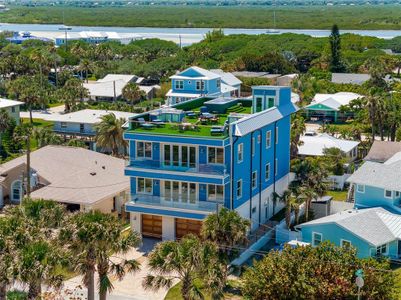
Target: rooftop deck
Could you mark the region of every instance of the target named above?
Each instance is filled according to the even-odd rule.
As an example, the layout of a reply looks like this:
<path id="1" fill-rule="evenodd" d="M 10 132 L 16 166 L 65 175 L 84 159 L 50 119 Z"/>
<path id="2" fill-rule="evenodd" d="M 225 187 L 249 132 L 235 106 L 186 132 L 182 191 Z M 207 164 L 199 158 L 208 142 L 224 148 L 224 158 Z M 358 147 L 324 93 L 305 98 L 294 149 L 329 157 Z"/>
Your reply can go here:
<path id="1" fill-rule="evenodd" d="M 241 118 L 248 114 L 251 114 L 251 101 L 248 99 L 239 99 L 233 98 L 214 100 L 203 98 L 176 104 L 173 108 L 169 108 L 152 111 L 145 115 L 139 116 L 130 120 L 130 132 L 151 134 L 168 135 L 193 136 L 198 136 L 221 139 L 227 137 L 229 133 L 229 128 L 228 124 Z"/>

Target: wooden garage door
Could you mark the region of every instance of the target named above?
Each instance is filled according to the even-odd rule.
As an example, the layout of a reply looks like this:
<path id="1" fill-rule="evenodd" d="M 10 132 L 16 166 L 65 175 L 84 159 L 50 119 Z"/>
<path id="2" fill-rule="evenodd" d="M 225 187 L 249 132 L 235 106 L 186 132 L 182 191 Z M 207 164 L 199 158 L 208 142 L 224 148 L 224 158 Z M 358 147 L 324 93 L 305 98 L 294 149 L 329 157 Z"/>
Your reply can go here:
<path id="1" fill-rule="evenodd" d="M 188 219 L 184 219 L 176 218 L 175 221 L 176 235 L 176 239 L 180 239 L 185 235 L 191 233 L 197 235 L 199 235 L 201 230 L 202 222 L 200 221 Z"/>
<path id="2" fill-rule="evenodd" d="M 162 236 L 162 217 L 160 216 L 152 215 L 142 214 L 142 232 L 143 236 L 154 237 L 161 238 Z"/>

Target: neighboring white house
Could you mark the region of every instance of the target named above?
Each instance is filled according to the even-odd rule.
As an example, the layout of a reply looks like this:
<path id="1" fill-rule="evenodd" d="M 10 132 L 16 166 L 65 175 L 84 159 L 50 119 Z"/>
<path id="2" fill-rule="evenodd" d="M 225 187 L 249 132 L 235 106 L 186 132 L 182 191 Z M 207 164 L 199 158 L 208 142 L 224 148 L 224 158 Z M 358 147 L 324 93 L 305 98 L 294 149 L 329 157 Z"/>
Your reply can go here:
<path id="1" fill-rule="evenodd" d="M 107 213 L 123 213 L 122 207 L 128 199 L 130 182 L 128 177 L 124 176 L 125 160 L 81 148 L 50 145 L 31 152 L 31 183 L 32 189 L 31 198 L 38 199 L 53 200 L 65 204 L 69 210 L 88 210 L 95 209 Z M 5 203 L 19 203 L 24 194 L 21 179 L 26 171 L 26 156 L 24 155 L 0 165 L 0 209 Z"/>
<path id="2" fill-rule="evenodd" d="M 235 96 L 240 96 L 241 92 L 241 87 L 242 81 L 232 74 L 233 73 L 227 72 L 222 71 L 224 70 L 218 69 L 211 69 L 210 72 L 220 75 L 222 84 L 221 87 L 221 91 L 224 95 L 228 92 L 235 91 Z M 235 88 L 234 90 L 232 89 Z"/>
<path id="3" fill-rule="evenodd" d="M 17 125 L 20 123 L 20 106 L 24 104 L 23 102 L 12 100 L 7 99 L 3 98 L 0 98 L 0 110 L 2 109 L 8 112 L 8 113 L 15 121 Z"/>
<path id="4" fill-rule="evenodd" d="M 95 81 L 90 81 L 87 83 L 82 84 L 88 91 L 90 99 L 95 100 L 105 100 L 110 101 L 122 98 L 122 93 L 124 88 L 127 84 L 131 82 L 137 84 L 139 88 L 145 95 L 148 100 L 154 97 L 157 89 L 160 89 L 160 86 L 156 85 L 146 86 L 141 84 L 145 78 L 134 75 L 118 74 L 108 74 L 102 79 Z"/>
<path id="5" fill-rule="evenodd" d="M 344 152 L 349 162 L 357 158 L 359 142 L 355 141 L 340 139 L 332 136 L 325 133 L 321 134 L 317 134 L 313 132 L 307 132 L 299 138 L 303 145 L 298 146 L 298 155 L 303 156 L 324 156 L 324 150 L 328 148 L 339 148 L 343 152 Z"/>
<path id="6" fill-rule="evenodd" d="M 88 143 L 90 149 L 94 150 L 98 150 L 94 141 L 96 133 L 94 126 L 95 124 L 100 122 L 102 116 L 107 115 L 112 113 L 119 119 L 121 118 L 127 121 L 132 117 L 136 115 L 135 113 L 117 111 L 105 110 L 98 110 L 87 109 L 78 111 L 65 114 L 53 114 L 46 119 L 49 121 L 53 121 L 54 125 L 53 129 L 56 133 L 61 134 L 69 138 L 79 138 L 83 140 Z"/>

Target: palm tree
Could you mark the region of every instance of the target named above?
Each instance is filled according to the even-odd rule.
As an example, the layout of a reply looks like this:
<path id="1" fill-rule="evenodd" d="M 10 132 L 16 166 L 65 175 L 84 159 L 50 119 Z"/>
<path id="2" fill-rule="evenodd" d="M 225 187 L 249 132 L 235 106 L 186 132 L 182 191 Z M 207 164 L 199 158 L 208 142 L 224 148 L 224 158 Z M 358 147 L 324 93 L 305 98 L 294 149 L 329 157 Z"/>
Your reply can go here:
<path id="1" fill-rule="evenodd" d="M 7 288 L 12 282 L 14 278 L 14 266 L 16 265 L 15 256 L 13 252 L 13 244 L 10 238 L 14 230 L 14 225 L 9 218 L 1 217 L 0 220 L 0 299 L 6 299 Z"/>
<path id="2" fill-rule="evenodd" d="M 25 143 L 26 149 L 26 193 L 27 197 L 30 197 L 31 187 L 31 179 L 30 181 L 31 167 L 30 159 L 31 151 L 31 139 L 33 128 L 31 124 L 27 125 L 28 124 L 22 124 L 18 126 L 17 126 L 14 131 L 14 140 L 18 142 L 22 142 Z"/>
<path id="3" fill-rule="evenodd" d="M 11 118 L 9 114 L 5 109 L 1 109 L 0 112 L 0 135 L 10 127 L 12 120 L 11 122 Z"/>
<path id="4" fill-rule="evenodd" d="M 37 140 L 38 146 L 39 148 L 43 147 L 47 145 L 58 145 L 62 143 L 61 138 L 53 132 L 50 128 L 46 127 L 38 127 L 33 129 L 33 133 L 32 134 L 33 138 Z"/>
<path id="5" fill-rule="evenodd" d="M 123 98 L 131 102 L 131 106 L 132 105 L 140 100 L 143 95 L 143 93 L 135 83 L 129 83 L 123 88 L 122 93 Z"/>
<path id="6" fill-rule="evenodd" d="M 53 63 L 55 71 L 55 84 L 57 88 L 58 86 L 58 63 L 59 63 L 61 59 L 59 55 L 57 53 L 57 49 L 54 45 L 50 45 L 48 49 L 50 59 L 54 62 Z"/>
<path id="7" fill-rule="evenodd" d="M 305 131 L 306 130 L 305 121 L 301 114 L 297 113 L 298 114 L 292 115 L 291 130 L 291 146 L 290 144 L 291 152 L 291 157 L 296 157 L 298 153 L 298 147 L 302 145 L 302 141 L 300 141 L 300 137 Z"/>
<path id="8" fill-rule="evenodd" d="M 35 48 L 30 55 L 31 60 L 32 60 L 38 65 L 39 69 L 40 84 L 43 89 L 44 68 L 45 70 L 49 65 L 50 58 L 50 54 L 48 52 L 43 49 L 39 48 Z"/>
<path id="9" fill-rule="evenodd" d="M 92 62 L 88 59 L 82 59 L 78 67 L 78 70 L 85 73 L 85 81 L 88 82 L 88 73 L 92 71 L 93 71 L 94 67 Z"/>
<path id="10" fill-rule="evenodd" d="M 118 218 L 110 214 L 105 214 L 98 211 L 92 211 L 90 212 L 82 212 L 72 215 L 61 230 L 60 237 L 61 242 L 65 242 L 72 255 L 76 271 L 83 275 L 83 283 L 88 289 L 88 300 L 93 300 L 95 291 L 95 272 L 99 275 L 98 291 L 100 300 L 105 300 L 108 292 L 112 291 L 113 287 L 109 277 L 111 275 L 115 276 L 121 281 L 127 272 L 134 272 L 138 270 L 139 264 L 136 260 L 130 259 L 122 259 L 117 262 L 116 259 L 111 259 L 113 255 L 120 256 L 125 254 L 133 247 L 139 246 L 140 238 L 138 234 L 131 231 L 123 233 L 124 225 Z"/>
<path id="11" fill-rule="evenodd" d="M 305 185 L 306 186 L 301 186 L 299 190 L 299 196 L 301 199 L 305 199 L 305 221 L 307 222 L 309 219 L 309 214 L 312 200 L 318 197 L 318 194 L 311 188 Z"/>
<path id="12" fill-rule="evenodd" d="M 61 205 L 52 201 L 42 200 L 33 201 L 26 197 L 20 206 L 9 207 L 5 211 L 5 218 L 10 222 L 12 230 L 8 230 L 8 238 L 10 242 L 11 252 L 15 257 L 15 262 L 13 266 L 13 273 L 16 278 L 23 283 L 28 285 L 28 299 L 38 299 L 41 294 L 41 288 L 42 284 L 58 288 L 62 285 L 63 277 L 57 274 L 57 268 L 65 262 L 63 250 L 56 241 L 57 233 L 65 215 L 65 208 Z"/>
<path id="13" fill-rule="evenodd" d="M 65 105 L 65 111 L 68 112 L 72 111 L 76 108 L 77 100 L 80 99 L 82 103 L 82 100 L 87 97 L 88 97 L 88 90 L 82 85 L 82 81 L 76 78 L 72 78 L 67 80 L 64 86 L 57 91 L 59 99 L 63 101 Z"/>
<path id="14" fill-rule="evenodd" d="M 117 118 L 114 113 L 110 113 L 101 117 L 101 121 L 95 125 L 96 135 L 96 141 L 99 146 L 108 149 L 112 149 L 112 156 L 118 156 L 119 151 L 123 146 L 124 150 L 128 143 L 124 140 L 123 135 L 124 131 L 122 127 L 126 120 L 122 118 L 118 119 Z"/>
<path id="15" fill-rule="evenodd" d="M 213 299 L 220 299 L 222 296 L 224 278 L 221 271 L 222 266 L 218 257 L 218 247 L 215 243 L 208 241 L 203 242 L 196 236 L 189 234 L 179 241 L 167 241 L 159 243 L 149 255 L 149 264 L 150 271 L 143 282 L 143 286 L 147 289 L 158 290 L 161 288 L 170 288 L 175 280 L 180 280 L 182 284 L 181 290 L 181 294 L 184 300 L 197 299 L 203 299 L 203 295 L 195 283 L 197 281 L 201 281 L 206 289 L 211 292 Z"/>
<path id="16" fill-rule="evenodd" d="M 220 246 L 220 250 L 224 255 L 224 259 L 233 259 L 237 251 L 235 251 L 236 247 L 245 245 L 247 241 L 247 234 L 250 225 L 250 221 L 241 217 L 236 211 L 225 208 L 221 208 L 216 214 L 211 214 L 204 220 L 201 231 L 201 235 L 204 240 L 215 242 Z"/>

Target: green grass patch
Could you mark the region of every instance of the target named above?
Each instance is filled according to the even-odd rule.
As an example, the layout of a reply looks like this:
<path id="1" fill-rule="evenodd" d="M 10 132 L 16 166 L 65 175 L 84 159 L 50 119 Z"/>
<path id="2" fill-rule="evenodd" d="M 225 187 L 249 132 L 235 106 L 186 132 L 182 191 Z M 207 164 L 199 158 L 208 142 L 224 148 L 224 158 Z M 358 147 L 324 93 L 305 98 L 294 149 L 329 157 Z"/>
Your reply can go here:
<path id="1" fill-rule="evenodd" d="M 50 108 L 59 106 L 64 105 L 64 102 L 55 102 L 53 103 L 49 103 L 48 106 Z"/>
<path id="2" fill-rule="evenodd" d="M 54 123 L 51 121 L 47 121 L 42 119 L 38 119 L 34 118 L 33 121 L 33 126 L 36 127 L 49 127 L 53 126 Z M 28 118 L 22 118 L 22 123 L 29 123 L 30 121 L 30 119 Z"/>
<path id="3" fill-rule="evenodd" d="M 14 290 L 16 291 L 9 291 L 7 294 L 7 300 L 24 300 L 28 299 L 28 294 L 26 292 L 20 291 Z"/>
<path id="4" fill-rule="evenodd" d="M 172 125 L 170 124 L 166 124 L 161 127 L 145 128 L 139 127 L 131 131 L 137 133 L 153 134 L 168 135 L 193 136 L 201 136 L 211 138 L 222 139 L 227 137 L 227 134 L 211 134 L 211 130 L 212 126 L 199 125 L 197 130 L 189 129 L 184 130 L 180 130 L 176 124 Z"/>
<path id="5" fill-rule="evenodd" d="M 239 282 L 233 280 L 229 280 L 225 289 L 224 294 L 224 298 L 227 299 L 242 299 L 239 288 L 240 285 Z M 182 284 L 179 282 L 170 289 L 167 294 L 165 298 L 165 300 L 179 300 L 183 299 L 181 295 L 181 290 Z M 204 295 L 204 299 L 207 300 L 212 300 L 212 298 L 209 294 L 205 293 L 201 283 L 198 281 L 196 281 L 196 286 L 201 289 L 201 290 Z"/>
<path id="6" fill-rule="evenodd" d="M 346 201 L 347 197 L 347 191 L 339 191 L 333 190 L 335 191 L 328 191 L 327 194 L 328 196 L 332 196 L 334 201 Z"/>

